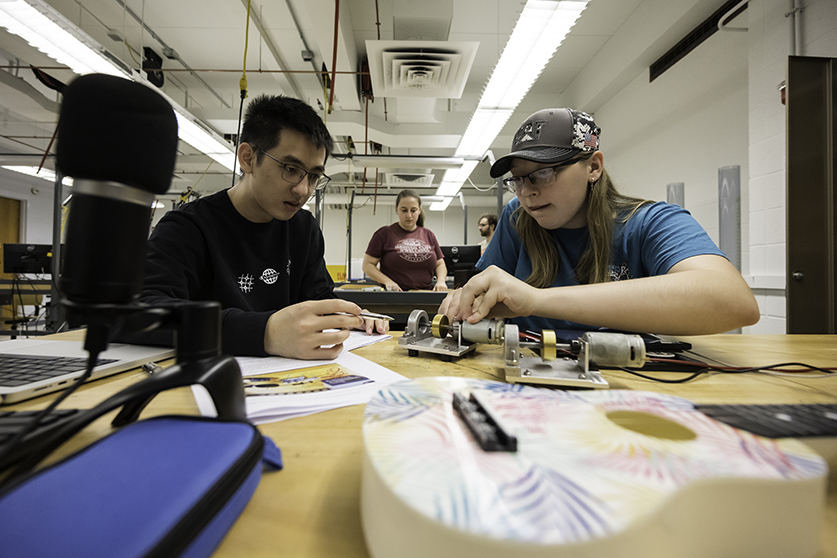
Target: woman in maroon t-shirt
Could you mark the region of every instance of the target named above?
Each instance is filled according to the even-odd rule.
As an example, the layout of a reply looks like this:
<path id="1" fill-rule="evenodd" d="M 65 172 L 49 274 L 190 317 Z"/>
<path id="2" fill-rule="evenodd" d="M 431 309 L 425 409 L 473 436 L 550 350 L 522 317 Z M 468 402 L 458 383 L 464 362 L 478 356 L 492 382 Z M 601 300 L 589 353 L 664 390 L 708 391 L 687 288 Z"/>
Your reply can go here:
<path id="1" fill-rule="evenodd" d="M 367 276 L 385 286 L 387 290 L 424 290 L 447 291 L 445 280 L 447 272 L 440 246 L 434 234 L 423 226 L 424 218 L 419 195 L 411 190 L 402 190 L 396 198 L 396 210 L 399 221 L 391 225 L 382 227 L 375 232 L 368 245 L 364 258 L 362 268 Z M 437 279 L 433 285 L 434 274 Z"/>

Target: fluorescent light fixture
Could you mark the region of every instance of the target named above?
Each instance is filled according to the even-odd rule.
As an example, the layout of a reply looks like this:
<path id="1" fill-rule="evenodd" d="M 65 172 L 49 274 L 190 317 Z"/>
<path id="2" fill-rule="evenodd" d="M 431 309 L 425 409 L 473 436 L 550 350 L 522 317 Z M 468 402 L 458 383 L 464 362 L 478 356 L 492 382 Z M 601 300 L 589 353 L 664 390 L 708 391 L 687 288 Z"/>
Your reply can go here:
<path id="1" fill-rule="evenodd" d="M 60 63 L 66 65 L 77 74 L 101 73 L 131 79 L 149 86 L 167 99 L 174 109 L 178 122 L 178 134 L 181 139 L 218 162 L 231 171 L 235 169 L 235 157 L 232 147 L 222 138 L 197 120 L 161 90 L 108 53 L 103 47 L 60 13 L 41 0 L 0 0 L 0 26 L 21 37 L 34 47 Z"/>
<path id="2" fill-rule="evenodd" d="M 456 152 L 457 157 L 462 153 L 472 154 L 477 153 L 484 154 L 490 147 L 492 143 L 512 114 L 514 109 L 496 109 L 477 108 L 461 140 Z"/>
<path id="3" fill-rule="evenodd" d="M 480 162 L 476 160 L 468 160 L 460 168 L 456 169 L 446 170 L 441 182 L 436 192 L 436 196 L 455 196 L 461 188 L 462 184 L 466 181 L 477 165 Z"/>
<path id="4" fill-rule="evenodd" d="M 169 102 L 173 109 L 178 123 L 178 134 L 179 138 L 216 161 L 229 170 L 234 172 L 236 159 L 233 147 L 222 137 L 195 118 L 184 108 L 164 92 L 141 75 L 135 75 L 134 80 L 145 85 L 159 94 Z"/>
<path id="5" fill-rule="evenodd" d="M 447 208 L 451 201 L 452 201 L 453 197 L 445 197 L 440 201 L 438 201 L 431 204 L 429 208 L 430 211 L 443 211 Z"/>
<path id="6" fill-rule="evenodd" d="M 515 108 L 525 96 L 587 5 L 587 1 L 569 1 L 529 0 L 526 5 L 494 70 L 484 91 L 478 106 L 482 108 Z"/>
<path id="7" fill-rule="evenodd" d="M 468 178 L 480 161 L 475 160 L 467 161 L 467 162 L 457 169 L 453 169 L 446 171 L 441 182 L 463 182 L 468 179 Z M 455 194 L 447 194 L 451 196 Z"/>
<path id="8" fill-rule="evenodd" d="M 443 180 L 440 185 L 437 189 L 435 195 L 444 197 L 456 195 L 461 187 L 462 182 L 445 181 Z"/>
<path id="9" fill-rule="evenodd" d="M 10 32 L 23 38 L 32 46 L 62 64 L 66 65 L 77 74 L 100 73 L 124 77 L 128 76 L 130 72 L 127 68 L 116 65 L 113 60 L 109 59 L 104 49 L 91 38 L 47 4 L 38 0 L 25 1 L 21 0 L 1 0 L 0 5 L 0 25 Z"/>
<path id="10" fill-rule="evenodd" d="M 481 159 L 536 80 L 587 5 L 587 0 L 528 0 L 496 66 L 491 75 L 468 127 L 460 140 L 455 156 Z M 469 176 L 454 179 L 446 174 L 436 194 L 454 195 Z M 455 190 L 451 185 L 445 185 L 446 181 L 459 183 Z"/>
<path id="11" fill-rule="evenodd" d="M 54 184 L 56 179 L 56 175 L 52 170 L 44 168 L 38 169 L 38 167 L 28 166 L 5 165 L 1 168 L 42 179 L 51 183 Z M 68 186 L 72 186 L 72 179 L 68 177 L 64 177 L 61 183 Z"/>
<path id="12" fill-rule="evenodd" d="M 226 140 L 205 127 L 198 121 L 182 113 L 174 102 L 170 100 L 173 105 L 178 123 L 178 134 L 180 139 L 212 158 L 230 171 L 235 171 L 235 157 L 233 149 Z"/>

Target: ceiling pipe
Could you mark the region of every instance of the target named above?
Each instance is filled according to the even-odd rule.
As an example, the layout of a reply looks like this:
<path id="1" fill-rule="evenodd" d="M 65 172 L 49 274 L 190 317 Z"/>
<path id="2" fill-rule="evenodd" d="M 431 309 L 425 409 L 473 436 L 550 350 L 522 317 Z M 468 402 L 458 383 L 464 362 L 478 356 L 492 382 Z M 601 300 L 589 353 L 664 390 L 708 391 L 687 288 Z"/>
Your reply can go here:
<path id="1" fill-rule="evenodd" d="M 335 86 L 338 41 L 339 31 L 339 8 L 340 2 L 339 0 L 335 0 L 334 32 L 333 45 L 333 56 L 332 69 L 331 86 L 328 103 L 328 113 L 330 114 L 333 109 L 333 105 Z"/>
<path id="2" fill-rule="evenodd" d="M 232 69 L 228 68 L 162 68 L 158 69 L 154 69 L 154 72 L 165 73 L 192 72 L 205 72 L 209 73 L 213 72 L 226 73 L 239 73 L 241 70 L 237 68 Z M 251 73 L 260 73 L 269 74 L 273 73 L 282 74 L 315 74 L 322 75 L 322 70 L 279 70 L 258 69 L 247 71 Z M 29 65 L 26 67 L 45 71 L 50 70 L 68 70 L 68 66 L 57 66 Z M 368 74 L 368 72 L 360 71 L 336 71 L 335 74 L 348 74 L 357 75 Z M 6 64 L 7 65 L 0 65 L 0 69 L 12 70 L 19 69 L 18 66 Z"/>
<path id="3" fill-rule="evenodd" d="M 718 21 L 718 30 L 723 31 L 746 31 L 749 29 L 745 27 L 727 27 L 728 23 L 736 16 L 739 9 L 744 5 L 748 4 L 749 0 L 743 0 L 730 10 L 723 15 Z"/>
<path id="4" fill-rule="evenodd" d="M 361 166 L 367 168 L 415 168 L 446 169 L 459 169 L 468 160 L 474 160 L 469 158 L 457 157 L 413 156 L 407 155 L 368 155 L 350 154 L 349 157 L 355 166 Z"/>
<path id="5" fill-rule="evenodd" d="M 801 12 L 805 10 L 802 4 L 802 0 L 789 0 L 789 6 L 790 10 L 785 15 L 789 20 L 789 34 L 790 44 L 789 43 L 790 56 L 802 55 L 802 31 Z"/>
<path id="6" fill-rule="evenodd" d="M 493 198 L 484 196 L 470 196 L 465 196 L 460 192 L 454 197 L 459 199 L 462 210 L 466 211 L 468 207 L 480 207 L 493 208 L 494 204 Z M 323 198 L 325 204 L 338 206 L 341 205 L 348 205 L 346 194 L 339 193 L 326 193 Z M 365 207 L 372 203 L 376 196 L 371 193 L 356 193 L 353 204 L 355 210 Z M 377 205 L 382 206 L 394 206 L 398 192 L 382 192 L 377 194 Z M 438 196 L 430 194 L 425 195 L 420 191 L 416 191 L 421 197 L 422 205 L 444 200 L 444 196 Z M 468 197 L 468 201 L 464 198 Z"/>
<path id="7" fill-rule="evenodd" d="M 321 71 L 319 71 L 313 56 L 313 52 L 309 46 L 303 33 L 295 12 L 289 0 L 285 0 L 286 5 L 302 42 L 304 48 L 303 55 L 303 59 L 307 58 L 312 67 L 312 71 L 317 73 L 318 80 L 322 83 Z"/>

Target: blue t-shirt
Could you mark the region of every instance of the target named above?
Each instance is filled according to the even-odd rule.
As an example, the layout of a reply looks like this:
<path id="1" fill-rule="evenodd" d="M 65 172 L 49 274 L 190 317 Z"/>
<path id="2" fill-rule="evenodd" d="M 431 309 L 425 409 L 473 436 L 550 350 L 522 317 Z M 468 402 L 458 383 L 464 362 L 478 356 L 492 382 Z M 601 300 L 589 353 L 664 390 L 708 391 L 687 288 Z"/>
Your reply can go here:
<path id="1" fill-rule="evenodd" d="M 693 256 L 711 254 L 725 257 L 689 212 L 679 206 L 659 202 L 641 206 L 626 223 L 616 220 L 613 233 L 610 276 L 612 281 L 625 280 L 666 274 L 676 263 Z M 494 265 L 522 280 L 528 278 L 532 270 L 531 260 L 518 235 L 511 219 L 521 202 L 514 197 L 504 208 L 491 242 L 476 267 L 482 270 Z M 576 229 L 556 229 L 548 231 L 556 243 L 560 257 L 559 274 L 552 287 L 578 285 L 573 272 L 590 240 L 587 226 Z M 549 329 L 560 330 L 598 329 L 587 325 L 530 315 L 509 320 L 519 326 L 521 331 Z"/>

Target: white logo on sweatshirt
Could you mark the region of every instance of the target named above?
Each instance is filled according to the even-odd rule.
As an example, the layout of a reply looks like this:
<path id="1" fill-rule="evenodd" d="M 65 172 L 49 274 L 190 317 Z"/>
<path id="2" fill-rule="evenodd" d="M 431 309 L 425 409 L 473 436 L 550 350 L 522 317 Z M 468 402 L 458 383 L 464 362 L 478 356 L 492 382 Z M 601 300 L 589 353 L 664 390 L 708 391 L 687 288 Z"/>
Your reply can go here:
<path id="1" fill-rule="evenodd" d="M 269 285 L 275 283 L 278 279 L 279 275 L 277 271 L 271 268 L 266 268 L 263 272 L 260 278 L 264 282 Z"/>
<path id="2" fill-rule="evenodd" d="M 242 292 L 247 293 L 252 290 L 253 286 L 254 279 L 252 275 L 248 274 L 244 274 L 239 277 L 238 282 L 239 287 Z"/>

